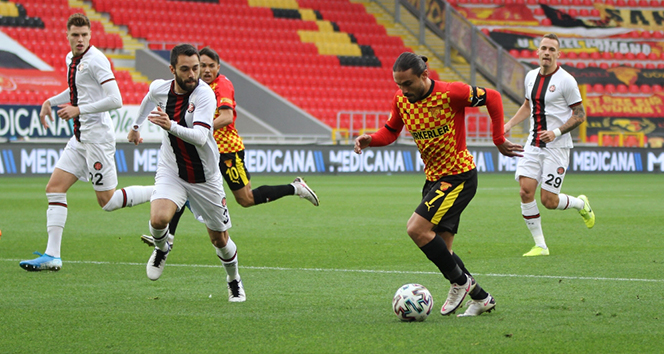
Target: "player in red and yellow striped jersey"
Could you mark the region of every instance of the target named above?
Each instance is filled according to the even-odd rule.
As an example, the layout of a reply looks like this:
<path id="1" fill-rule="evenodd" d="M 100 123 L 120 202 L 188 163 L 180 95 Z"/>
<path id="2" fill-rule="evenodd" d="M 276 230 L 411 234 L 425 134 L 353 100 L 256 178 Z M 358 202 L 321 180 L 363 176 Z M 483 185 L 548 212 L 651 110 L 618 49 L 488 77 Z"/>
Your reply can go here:
<path id="1" fill-rule="evenodd" d="M 458 230 L 460 215 L 475 195 L 477 187 L 477 173 L 472 156 L 466 147 L 464 107 L 486 106 L 492 120 L 494 143 L 502 154 L 508 156 L 521 156 L 517 153 L 523 150 L 522 146 L 512 143 L 504 138 L 504 121 L 501 97 L 497 91 L 473 86 L 458 82 L 435 81 L 429 78 L 425 57 L 407 52 L 400 55 L 393 67 L 394 79 L 400 90 L 395 94 L 390 117 L 384 127 L 373 134 L 364 134 L 356 139 L 354 149 L 357 154 L 369 146 L 385 146 L 395 141 L 404 127 L 411 133 L 420 151 L 425 167 L 426 180 L 422 193 L 423 199 L 407 223 L 407 232 L 414 242 L 439 269 L 451 285 L 447 299 L 441 309 L 441 314 L 450 315 L 461 306 L 467 294 L 472 298 L 465 313 L 458 316 L 475 316 L 492 310 L 495 306 L 495 299 L 478 285 L 459 257 L 452 250 L 453 239 Z"/>
<path id="2" fill-rule="evenodd" d="M 213 121 L 214 137 L 220 153 L 219 168 L 226 182 L 238 203 L 244 207 L 248 207 L 273 201 L 288 195 L 297 195 L 309 201 L 315 206 L 319 206 L 319 199 L 313 190 L 306 184 L 302 178 L 298 177 L 290 184 L 271 186 L 264 185 L 254 189 L 251 188 L 250 173 L 245 169 L 244 158 L 244 144 L 235 127 L 235 123 L 237 116 L 235 109 L 236 105 L 234 87 L 231 81 L 219 73 L 220 64 L 218 54 L 208 46 L 199 51 L 200 57 L 200 78 L 210 86 L 215 94 L 217 105 Z M 170 234 L 174 236 L 179 219 L 185 208 L 181 208 L 173 218 L 169 226 Z M 151 244 L 150 238 L 144 235 L 142 238 L 144 242 Z"/>

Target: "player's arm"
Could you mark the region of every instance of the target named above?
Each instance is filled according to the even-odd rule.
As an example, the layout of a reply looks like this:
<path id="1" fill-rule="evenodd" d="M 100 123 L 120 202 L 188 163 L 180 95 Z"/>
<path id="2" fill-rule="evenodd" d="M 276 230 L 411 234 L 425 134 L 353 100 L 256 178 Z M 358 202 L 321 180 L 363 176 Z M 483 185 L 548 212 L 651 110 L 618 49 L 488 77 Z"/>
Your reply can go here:
<path id="1" fill-rule="evenodd" d="M 354 152 L 360 155 L 362 150 L 370 146 L 386 146 L 396 141 L 404 125 L 396 101 L 396 95 L 392 105 L 390 116 L 384 126 L 379 129 L 376 133 L 370 134 L 364 134 L 356 138 L 354 146 Z"/>
<path id="2" fill-rule="evenodd" d="M 56 96 L 51 97 L 43 102 L 39 115 L 42 125 L 46 128 L 50 127 L 46 118 L 48 117 L 50 121 L 54 121 L 52 113 L 52 107 L 62 104 L 68 103 L 70 99 L 70 92 L 69 87 Z"/>
<path id="3" fill-rule="evenodd" d="M 141 125 L 147 118 L 150 112 L 154 110 L 157 105 L 150 99 L 154 82 L 153 82 L 148 93 L 143 99 L 139 108 L 139 113 L 137 117 L 133 122 L 131 130 L 128 134 L 127 140 L 137 145 L 144 140 L 140 137 L 140 131 Z"/>
<path id="4" fill-rule="evenodd" d="M 168 121 L 169 127 L 159 124 L 163 128 L 173 135 L 198 147 L 202 147 L 207 143 L 208 137 L 213 126 L 213 115 L 216 108 L 214 95 L 211 89 L 201 91 L 194 115 L 192 128 L 185 127 L 174 123 L 174 121 Z M 150 121 L 154 122 L 151 115 Z M 153 111 L 152 114 L 158 113 Z M 162 110 L 158 109 L 164 114 Z"/>
<path id="5" fill-rule="evenodd" d="M 573 130 L 582 124 L 586 119 L 586 113 L 582 103 L 580 102 L 570 107 L 572 110 L 572 115 L 561 127 L 557 128 L 559 131 L 554 130 L 555 138 L 561 135 L 569 132 Z"/>
<path id="6" fill-rule="evenodd" d="M 584 122 L 586 118 L 585 110 L 582 104 L 582 98 L 576 80 L 570 76 L 569 76 L 567 80 L 563 81 L 563 95 L 566 102 L 572 102 L 568 105 L 572 111 L 571 117 L 559 127 L 550 131 L 542 131 L 538 132 L 542 141 L 546 143 L 551 142 L 560 136 L 573 130 Z"/>
<path id="7" fill-rule="evenodd" d="M 523 148 L 520 144 L 515 144 L 506 139 L 504 135 L 504 114 L 501 95 L 498 91 L 488 88 L 472 88 L 471 99 L 471 104 L 481 105 L 485 105 L 492 121 L 492 131 L 493 143 L 498 149 L 500 153 L 506 156 L 512 157 L 523 156 L 517 152 L 523 152 Z M 482 98 L 482 93 L 486 96 L 483 100 Z"/>
<path id="8" fill-rule="evenodd" d="M 233 108 L 228 106 L 222 106 L 217 109 L 219 115 L 214 119 L 213 126 L 214 130 L 216 130 L 226 126 L 233 122 Z"/>
<path id="9" fill-rule="evenodd" d="M 510 131 L 513 127 L 519 124 L 530 117 L 531 113 L 530 101 L 527 99 L 525 99 L 524 102 L 513 117 L 505 124 L 504 129 L 506 133 Z"/>
<path id="10" fill-rule="evenodd" d="M 80 114 L 87 114 L 104 112 L 121 108 L 123 103 L 120 91 L 116 79 L 111 79 L 101 84 L 101 85 L 106 97 L 98 101 L 86 104 L 80 105 L 78 107 Z"/>

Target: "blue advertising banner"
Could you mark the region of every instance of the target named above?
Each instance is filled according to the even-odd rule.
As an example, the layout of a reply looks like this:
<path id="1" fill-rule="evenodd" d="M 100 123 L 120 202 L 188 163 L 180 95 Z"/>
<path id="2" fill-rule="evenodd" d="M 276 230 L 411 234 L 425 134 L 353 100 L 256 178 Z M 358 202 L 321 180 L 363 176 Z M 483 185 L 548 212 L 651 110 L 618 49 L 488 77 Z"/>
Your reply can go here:
<path id="1" fill-rule="evenodd" d="M 361 155 L 354 154 L 350 145 L 256 145 L 247 146 L 245 160 L 247 170 L 253 174 L 338 174 L 371 173 L 423 173 L 423 165 L 416 147 L 411 145 L 392 145 L 387 147 L 366 149 Z M 609 173 L 620 172 L 639 173 L 664 172 L 664 149 L 610 148 L 601 148 L 578 147 L 571 150 L 569 170 L 577 173 L 598 172 Z M 0 175 L 11 176 L 47 175 L 51 173 L 66 143 L 21 143 L 0 143 Z M 154 174 L 158 161 L 160 144 L 148 143 L 137 146 L 122 143 L 117 145 L 115 157 L 117 168 L 120 175 Z M 476 147 L 470 146 L 469 150 L 474 157 L 479 173 L 513 173 L 516 168 L 516 159 L 504 157 L 494 148 L 489 146 Z"/>

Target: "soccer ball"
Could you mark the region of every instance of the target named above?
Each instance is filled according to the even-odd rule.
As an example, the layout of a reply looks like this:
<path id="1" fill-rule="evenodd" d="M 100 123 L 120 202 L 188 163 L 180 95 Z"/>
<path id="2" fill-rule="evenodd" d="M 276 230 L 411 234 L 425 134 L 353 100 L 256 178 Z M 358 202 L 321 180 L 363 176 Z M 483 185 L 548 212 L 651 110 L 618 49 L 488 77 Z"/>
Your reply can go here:
<path id="1" fill-rule="evenodd" d="M 411 283 L 401 286 L 396 292 L 392 301 L 392 304 L 394 312 L 401 321 L 424 321 L 430 313 L 433 307 L 433 299 L 431 293 L 423 285 Z"/>

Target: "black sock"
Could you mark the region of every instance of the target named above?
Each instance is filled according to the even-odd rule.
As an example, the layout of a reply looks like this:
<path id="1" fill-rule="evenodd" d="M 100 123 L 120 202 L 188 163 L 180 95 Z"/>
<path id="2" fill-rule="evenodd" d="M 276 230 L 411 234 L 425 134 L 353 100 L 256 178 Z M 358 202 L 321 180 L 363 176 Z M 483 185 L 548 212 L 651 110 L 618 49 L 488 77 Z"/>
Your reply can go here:
<path id="1" fill-rule="evenodd" d="M 182 205 L 184 206 L 174 214 L 169 224 L 169 233 L 174 236 L 180 219 L 185 210 L 186 206 Z"/>
<path id="2" fill-rule="evenodd" d="M 295 189 L 293 185 L 287 184 L 288 185 L 268 186 L 261 186 L 257 188 L 252 190 L 255 205 L 266 203 L 276 200 L 284 196 L 290 195 L 294 195 Z"/>
<path id="3" fill-rule="evenodd" d="M 468 280 L 462 269 L 457 264 L 451 254 L 450 254 L 444 241 L 440 236 L 436 235 L 432 241 L 420 248 L 430 261 L 432 261 L 439 269 L 446 279 L 450 280 L 452 283 L 463 284 Z"/>
<path id="4" fill-rule="evenodd" d="M 474 289 L 469 293 L 470 297 L 475 300 L 481 300 L 485 299 L 488 295 L 488 293 L 482 289 L 482 288 L 477 282 L 476 285 Z M 454 253 L 453 256 L 458 266 L 462 269 L 465 274 L 471 275 L 471 274 L 465 267 L 464 263 L 456 253 Z"/>

